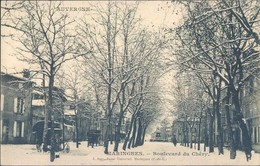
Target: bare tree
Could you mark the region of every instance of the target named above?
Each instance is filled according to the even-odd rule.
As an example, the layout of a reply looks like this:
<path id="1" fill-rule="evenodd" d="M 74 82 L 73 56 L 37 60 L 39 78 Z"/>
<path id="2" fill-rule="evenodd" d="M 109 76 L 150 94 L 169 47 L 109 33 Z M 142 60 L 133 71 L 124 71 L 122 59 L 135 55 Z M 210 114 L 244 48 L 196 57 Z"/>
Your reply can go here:
<path id="1" fill-rule="evenodd" d="M 81 113 L 80 112 L 80 108 L 79 110 L 78 105 L 83 101 L 79 99 L 83 97 L 84 97 L 82 92 L 83 92 L 85 82 L 80 69 L 79 64 L 75 62 L 75 63 L 67 67 L 66 73 L 64 72 L 62 73 L 61 80 L 62 81 L 61 86 L 66 90 L 69 95 L 69 96 L 73 101 L 74 108 L 75 114 L 75 119 L 76 137 L 76 148 L 80 147 L 79 146 L 79 122 L 78 120 Z"/>
<path id="2" fill-rule="evenodd" d="M 90 58 L 85 58 L 87 67 L 94 82 L 100 85 L 99 87 L 101 95 L 97 95 L 101 97 L 106 96 L 103 101 L 106 101 L 105 107 L 105 118 L 107 119 L 107 123 L 105 133 L 105 153 L 108 154 L 108 141 L 109 137 L 112 138 L 112 117 L 116 117 L 118 125 L 115 132 L 115 142 L 114 151 L 118 151 L 119 138 L 122 120 L 133 100 L 140 92 L 136 93 L 136 87 L 141 77 L 146 74 L 151 72 L 150 68 L 154 67 L 159 55 L 159 51 L 161 48 L 162 42 L 156 38 L 160 35 L 152 36 L 145 28 L 140 25 L 140 19 L 137 18 L 136 14 L 138 3 L 132 3 L 126 2 L 117 4 L 109 2 L 104 5 L 92 5 L 94 13 L 93 13 L 92 18 L 93 24 L 89 24 L 86 20 L 82 20 L 80 27 L 80 34 L 82 34 L 82 42 L 92 46 L 95 50 Z M 115 111 L 118 106 L 119 112 Z"/>
<path id="3" fill-rule="evenodd" d="M 251 155 L 251 142 L 247 127 L 243 119 L 243 116 L 241 110 L 239 94 L 240 94 L 242 86 L 248 78 L 258 70 L 256 66 L 256 61 L 259 61 L 259 53 L 255 49 L 259 41 L 258 36 L 255 30 L 258 23 L 259 8 L 257 8 L 256 1 L 245 1 L 241 2 L 235 0 L 228 2 L 224 0 L 222 1 L 204 2 L 193 4 L 195 3 L 186 3 L 187 7 L 188 17 L 187 21 L 184 26 L 178 28 L 179 39 L 181 39 L 182 45 L 186 47 L 185 51 L 189 56 L 183 59 L 181 63 L 182 65 L 198 72 L 211 70 L 212 77 L 217 78 L 220 82 L 224 82 L 227 87 L 227 98 L 233 96 L 234 113 L 233 124 L 239 124 L 242 134 L 244 147 L 247 158 Z M 226 109 L 231 150 L 230 156 L 233 160 L 236 155 L 235 143 L 234 143 L 229 114 L 229 109 L 226 105 Z M 181 30 L 187 31 L 182 34 Z M 255 66 L 250 68 L 248 65 Z M 182 35 L 187 32 L 186 36 Z M 255 57 L 253 61 L 252 57 Z"/>
<path id="4" fill-rule="evenodd" d="M 5 30 L 4 33 L 1 33 L 1 37 L 8 37 L 12 36 L 12 33 L 10 31 L 4 29 L 4 28 L 8 29 L 9 28 L 14 29 L 20 31 L 20 29 L 16 27 L 16 25 L 11 24 L 10 21 L 10 17 L 14 12 L 21 11 L 23 8 L 25 4 L 25 0 L 21 1 L 14 2 L 10 2 L 6 0 L 7 1 L 1 1 L 1 27 Z"/>
<path id="5" fill-rule="evenodd" d="M 51 120 L 53 126 L 54 122 L 53 113 L 53 89 L 55 80 L 55 76 L 61 67 L 65 62 L 75 58 L 77 56 L 82 56 L 88 54 L 89 50 L 82 52 L 78 51 L 75 42 L 76 39 L 70 29 L 70 26 L 73 22 L 67 18 L 69 16 L 56 10 L 61 4 L 60 2 L 50 2 L 46 3 L 36 1 L 36 2 L 29 1 L 24 3 L 23 4 L 22 9 L 16 13 L 12 15 L 7 19 L 10 26 L 18 31 L 12 37 L 12 39 L 20 43 L 22 46 L 17 48 L 19 57 L 18 58 L 23 61 L 28 62 L 26 63 L 37 65 L 38 69 L 48 78 L 48 107 L 45 113 L 44 140 L 44 150 L 47 150 L 47 139 L 48 121 Z M 54 152 L 54 131 L 52 126 L 52 138 L 50 158 L 53 162 L 55 157 Z"/>
<path id="6" fill-rule="evenodd" d="M 112 101 L 118 97 L 114 97 L 112 91 L 115 77 L 114 73 L 115 68 L 114 64 L 117 51 L 116 41 L 119 29 L 118 26 L 118 8 L 116 4 L 111 2 L 107 2 L 104 9 L 102 5 L 98 6 L 92 6 L 96 13 L 92 15 L 97 15 L 97 18 L 93 17 L 92 19 L 95 24 L 91 27 L 85 20 L 81 20 L 83 25 L 80 26 L 81 33 L 85 37 L 81 39 L 82 43 L 86 43 L 86 45 L 91 45 L 95 50 L 91 59 L 88 59 L 87 62 L 89 65 L 91 70 L 101 78 L 102 82 L 103 82 L 102 86 L 107 90 L 106 94 L 107 96 L 105 101 L 107 102 L 106 106 L 105 117 L 107 119 L 107 123 L 105 131 L 105 136 L 104 140 L 105 150 L 106 155 L 108 152 L 108 142 L 109 132 L 111 129 L 111 120 L 112 114 L 116 101 Z"/>
<path id="7" fill-rule="evenodd" d="M 201 124 L 202 114 L 204 111 L 204 106 L 207 100 L 203 98 L 203 94 L 205 94 L 205 92 L 198 79 L 193 73 L 184 73 L 180 75 L 178 75 L 179 80 L 177 82 L 174 93 L 175 102 L 174 104 L 176 108 L 175 112 L 173 112 L 175 116 L 179 119 L 181 119 L 184 121 L 183 128 L 182 126 L 184 132 L 183 134 L 184 138 L 183 143 L 186 145 L 189 140 L 189 147 L 193 149 L 193 142 L 196 141 L 200 141 L 195 138 L 200 137 L 200 126 Z M 188 135 L 190 136 L 188 139 Z"/>

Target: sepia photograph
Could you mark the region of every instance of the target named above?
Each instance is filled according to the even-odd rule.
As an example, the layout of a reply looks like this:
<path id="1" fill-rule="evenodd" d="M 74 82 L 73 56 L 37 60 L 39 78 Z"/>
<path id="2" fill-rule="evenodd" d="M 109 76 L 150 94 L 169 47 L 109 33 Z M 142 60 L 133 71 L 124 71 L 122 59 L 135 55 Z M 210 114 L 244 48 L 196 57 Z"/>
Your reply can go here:
<path id="1" fill-rule="evenodd" d="M 0 165 L 149 165 L 260 165 L 260 4 L 258 0 L 116 0 L 53 0 L 1 0 L 1 87 L 0 146 L 1 152 Z"/>

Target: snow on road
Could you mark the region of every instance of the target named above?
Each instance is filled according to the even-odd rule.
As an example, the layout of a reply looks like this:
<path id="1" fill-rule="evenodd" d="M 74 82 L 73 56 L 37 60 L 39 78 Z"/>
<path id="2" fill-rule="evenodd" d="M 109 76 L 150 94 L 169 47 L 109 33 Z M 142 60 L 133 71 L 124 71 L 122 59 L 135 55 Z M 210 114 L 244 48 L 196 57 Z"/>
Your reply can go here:
<path id="1" fill-rule="evenodd" d="M 143 146 L 124 151 L 119 146 L 119 154 L 112 153 L 109 155 L 105 155 L 103 152 L 104 148 L 100 146 L 92 148 L 86 146 L 86 142 L 82 142 L 82 143 L 78 149 L 75 147 L 75 143 L 70 143 L 71 149 L 70 153 L 60 153 L 60 158 L 56 158 L 54 162 L 49 162 L 49 153 L 45 153 L 37 152 L 34 145 L 1 145 L 1 165 L 199 165 L 197 164 L 209 165 L 260 165 L 260 154 L 254 152 L 252 158 L 249 162 L 246 161 L 244 153 L 240 151 L 237 152 L 237 157 L 234 161 L 229 159 L 229 151 L 225 149 L 225 155 L 219 155 L 216 148 L 214 153 L 208 153 L 203 151 L 199 151 L 178 145 L 175 148 L 172 143 L 152 142 L 145 142 L 145 145 Z M 110 145 L 110 150 L 112 151 L 113 146 Z"/>

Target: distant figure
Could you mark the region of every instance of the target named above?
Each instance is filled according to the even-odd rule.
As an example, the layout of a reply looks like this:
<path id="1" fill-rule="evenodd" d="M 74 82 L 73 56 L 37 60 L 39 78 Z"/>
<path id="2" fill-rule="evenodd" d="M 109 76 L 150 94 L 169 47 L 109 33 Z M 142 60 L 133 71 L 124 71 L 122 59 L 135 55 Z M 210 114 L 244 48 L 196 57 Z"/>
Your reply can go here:
<path id="1" fill-rule="evenodd" d="M 93 136 L 90 136 L 89 134 L 88 138 L 88 142 L 87 147 L 89 147 L 91 145 L 93 149 L 94 144 L 94 140 Z"/>
<path id="2" fill-rule="evenodd" d="M 56 133 L 54 138 L 55 142 L 55 147 L 54 148 L 55 152 L 57 152 L 61 150 L 61 146 L 60 148 L 61 144 L 61 139 L 59 135 L 57 134 Z"/>
<path id="3" fill-rule="evenodd" d="M 57 134 L 55 134 L 54 139 L 55 144 L 54 145 L 54 150 L 56 153 L 55 154 L 55 158 L 60 158 L 60 155 L 59 151 L 61 150 L 61 137 Z"/>
<path id="4" fill-rule="evenodd" d="M 177 140 L 175 134 L 173 137 L 173 143 L 175 147 L 177 144 Z"/>
<path id="5" fill-rule="evenodd" d="M 42 139 L 42 135 L 38 136 L 37 134 L 36 141 L 36 148 L 38 152 L 42 152 L 42 147 L 41 147 L 43 142 Z"/>
<path id="6" fill-rule="evenodd" d="M 92 134 L 93 135 L 89 135 L 88 138 L 88 145 L 86 146 L 90 147 L 88 146 L 92 146 L 93 149 L 95 143 L 97 147 L 98 141 L 98 135 Z"/>

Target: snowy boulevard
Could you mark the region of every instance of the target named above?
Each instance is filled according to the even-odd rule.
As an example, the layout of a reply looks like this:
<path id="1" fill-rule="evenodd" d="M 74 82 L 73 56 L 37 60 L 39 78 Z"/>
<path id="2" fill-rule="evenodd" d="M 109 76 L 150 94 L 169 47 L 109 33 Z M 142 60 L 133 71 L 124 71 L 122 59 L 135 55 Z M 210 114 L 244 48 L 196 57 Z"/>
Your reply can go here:
<path id="1" fill-rule="evenodd" d="M 69 153 L 60 152 L 60 158 L 56 158 L 54 162 L 49 162 L 49 153 L 37 152 L 34 145 L 1 145 L 1 165 L 199 165 L 197 164 L 209 165 L 260 165 L 260 154 L 252 152 L 252 159 L 248 162 L 246 161 L 244 153 L 240 151 L 237 152 L 237 156 L 236 160 L 229 160 L 229 151 L 225 148 L 225 155 L 219 156 L 216 148 L 214 153 L 208 153 L 203 151 L 203 145 L 202 147 L 202 151 L 199 151 L 178 145 L 176 147 L 171 143 L 149 142 L 145 142 L 145 145 L 140 147 L 135 148 L 125 151 L 121 150 L 116 154 L 112 152 L 108 155 L 103 154 L 104 147 L 99 146 L 92 148 L 86 146 L 86 142 L 82 142 L 78 150 L 75 146 L 75 143 L 70 142 L 71 149 Z M 112 149 L 113 146 L 110 145 L 109 147 Z"/>

